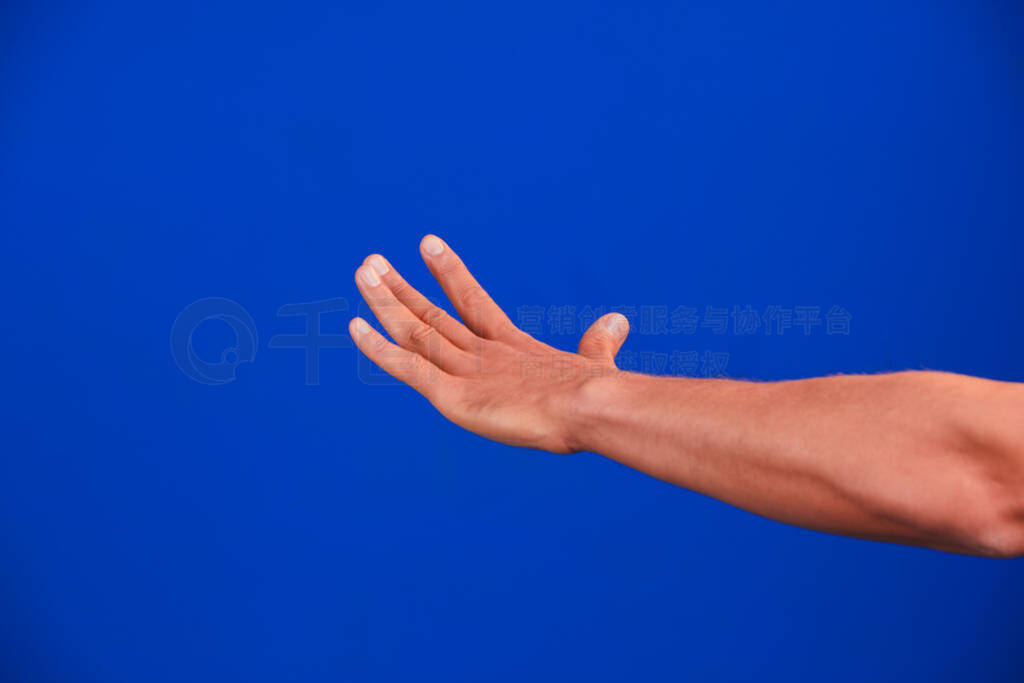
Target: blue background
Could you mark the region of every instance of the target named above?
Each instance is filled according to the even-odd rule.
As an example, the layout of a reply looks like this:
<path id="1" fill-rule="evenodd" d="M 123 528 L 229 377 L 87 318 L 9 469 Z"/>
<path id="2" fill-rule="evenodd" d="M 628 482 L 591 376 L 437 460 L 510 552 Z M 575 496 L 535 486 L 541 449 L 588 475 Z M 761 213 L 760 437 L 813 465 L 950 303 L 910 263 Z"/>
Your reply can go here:
<path id="1" fill-rule="evenodd" d="M 624 349 L 631 354 L 729 352 L 728 375 L 766 379 L 926 367 L 1023 381 L 1021 291 L 1024 56 L 1021 7 L 1013 2 L 806 2 L 291 3 L 6 3 L 0 50 L 0 222 L 2 229 L 4 447 L 0 462 L 0 673 L 4 680 L 85 682 L 499 680 L 1021 680 L 1024 676 L 1024 565 L 831 537 L 771 522 L 646 477 L 595 455 L 554 456 L 491 444 L 446 422 L 405 386 L 378 385 L 350 346 L 322 350 L 318 385 L 306 386 L 302 350 L 268 347 L 273 335 L 301 333 L 304 318 L 277 316 L 282 305 L 344 297 L 351 310 L 324 315 L 323 331 L 340 334 L 359 305 L 351 273 L 367 254 L 379 250 L 431 297 L 441 295 L 418 257 L 417 241 L 427 231 L 445 236 L 514 319 L 519 306 L 735 306 L 843 306 L 852 316 L 848 336 L 790 329 L 779 334 L 633 334 Z M 170 354 L 171 325 L 188 303 L 209 296 L 227 297 L 248 309 L 259 332 L 259 350 L 228 385 L 208 386 L 187 378 Z M 211 319 L 193 333 L 199 355 L 214 362 L 235 340 L 227 325 Z M 540 337 L 573 349 L 579 334 L 554 333 L 545 322 Z"/>

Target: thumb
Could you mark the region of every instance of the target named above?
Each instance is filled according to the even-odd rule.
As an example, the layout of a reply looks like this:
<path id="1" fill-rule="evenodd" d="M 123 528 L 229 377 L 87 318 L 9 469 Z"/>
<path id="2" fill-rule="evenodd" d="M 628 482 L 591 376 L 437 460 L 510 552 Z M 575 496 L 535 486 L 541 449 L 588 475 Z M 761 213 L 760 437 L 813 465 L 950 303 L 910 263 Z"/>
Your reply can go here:
<path id="1" fill-rule="evenodd" d="M 618 351 L 627 337 L 629 330 L 628 320 L 621 313 L 609 313 L 596 320 L 583 335 L 580 342 L 578 353 L 593 360 L 602 360 L 612 363 Z"/>

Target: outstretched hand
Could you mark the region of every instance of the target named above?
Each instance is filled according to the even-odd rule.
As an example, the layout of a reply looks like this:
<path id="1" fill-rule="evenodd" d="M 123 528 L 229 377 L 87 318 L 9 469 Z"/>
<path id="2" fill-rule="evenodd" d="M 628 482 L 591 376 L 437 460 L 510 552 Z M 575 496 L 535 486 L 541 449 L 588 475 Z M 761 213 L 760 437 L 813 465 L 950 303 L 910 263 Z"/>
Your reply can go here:
<path id="1" fill-rule="evenodd" d="M 628 322 L 622 314 L 611 313 L 601 317 L 583 334 L 577 354 L 558 350 L 519 330 L 472 276 L 456 253 L 438 237 L 429 234 L 420 243 L 420 254 L 463 320 L 458 321 L 407 283 L 381 254 L 371 254 L 357 270 L 355 279 L 360 292 L 395 343 L 391 342 L 360 317 L 353 318 L 348 329 L 359 349 L 384 370 L 421 393 L 448 419 L 478 434 L 503 443 L 564 453 L 580 450 L 569 431 L 569 418 L 583 386 L 591 379 L 618 373 L 613 360 L 628 333 Z"/>

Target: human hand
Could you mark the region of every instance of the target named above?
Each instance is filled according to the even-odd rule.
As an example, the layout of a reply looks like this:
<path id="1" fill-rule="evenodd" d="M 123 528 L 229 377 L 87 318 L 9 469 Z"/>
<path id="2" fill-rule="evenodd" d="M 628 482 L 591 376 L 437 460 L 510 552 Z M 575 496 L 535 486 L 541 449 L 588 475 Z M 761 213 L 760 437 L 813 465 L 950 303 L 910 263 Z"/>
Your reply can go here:
<path id="1" fill-rule="evenodd" d="M 355 317 L 348 328 L 358 348 L 385 371 L 419 391 L 449 420 L 480 435 L 507 444 L 564 453 L 580 450 L 570 428 L 571 415 L 582 388 L 589 380 L 619 373 L 613 360 L 628 333 L 628 322 L 622 314 L 610 313 L 596 320 L 581 338 L 578 353 L 564 352 L 539 341 L 517 328 L 468 271 L 459 257 L 441 239 L 429 234 L 419 244 L 422 257 L 461 317 L 460 322 L 418 292 L 379 254 L 369 255 L 354 276 L 359 290 L 386 331 L 398 343 L 392 343 L 361 318 Z"/>

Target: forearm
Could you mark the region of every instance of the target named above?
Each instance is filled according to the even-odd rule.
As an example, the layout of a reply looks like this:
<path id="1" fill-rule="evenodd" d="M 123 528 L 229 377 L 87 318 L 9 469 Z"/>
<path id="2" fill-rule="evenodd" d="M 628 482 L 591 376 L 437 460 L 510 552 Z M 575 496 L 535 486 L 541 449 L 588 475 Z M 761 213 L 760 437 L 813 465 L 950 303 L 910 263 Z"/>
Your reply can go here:
<path id="1" fill-rule="evenodd" d="M 773 519 L 833 533 L 923 545 L 953 551 L 1005 556 L 1024 553 L 1024 419 L 1019 412 L 1022 386 L 940 373 L 914 372 L 872 376 L 844 376 L 772 383 L 652 377 L 621 372 L 586 384 L 570 419 L 577 448 L 594 451 L 664 480 L 700 492 Z"/>

